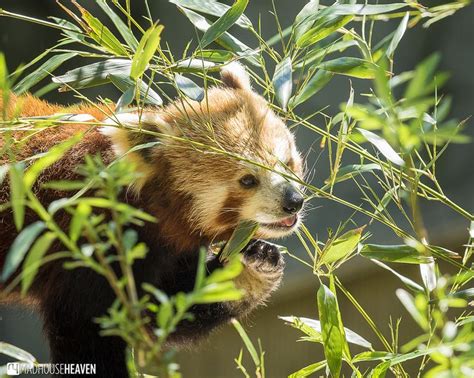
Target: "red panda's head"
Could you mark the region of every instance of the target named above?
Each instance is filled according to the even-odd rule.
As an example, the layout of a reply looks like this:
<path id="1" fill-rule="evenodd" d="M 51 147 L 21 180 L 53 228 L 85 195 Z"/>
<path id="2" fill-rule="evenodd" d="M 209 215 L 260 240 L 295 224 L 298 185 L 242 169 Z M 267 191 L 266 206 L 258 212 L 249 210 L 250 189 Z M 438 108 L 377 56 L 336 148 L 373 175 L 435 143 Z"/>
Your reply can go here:
<path id="1" fill-rule="evenodd" d="M 117 154 L 126 156 L 135 162 L 142 175 L 134 187 L 139 196 L 150 203 L 149 208 L 162 223 L 171 222 L 170 216 L 175 217 L 185 227 L 205 238 L 212 240 L 228 237 L 231 230 L 243 219 L 260 223 L 257 236 L 263 238 L 281 237 L 292 233 L 299 225 L 303 199 L 298 182 L 302 177 L 302 160 L 295 146 L 294 137 L 280 118 L 269 108 L 268 103 L 251 88 L 248 74 L 240 64 L 231 63 L 222 70 L 221 75 L 224 85 L 209 89 L 201 103 L 182 98 L 162 109 L 146 110 L 141 114 L 132 113 L 118 114 L 116 122 L 123 127 L 106 127 L 103 132 L 111 137 Z M 130 153 L 131 148 L 151 142 L 151 147 Z"/>

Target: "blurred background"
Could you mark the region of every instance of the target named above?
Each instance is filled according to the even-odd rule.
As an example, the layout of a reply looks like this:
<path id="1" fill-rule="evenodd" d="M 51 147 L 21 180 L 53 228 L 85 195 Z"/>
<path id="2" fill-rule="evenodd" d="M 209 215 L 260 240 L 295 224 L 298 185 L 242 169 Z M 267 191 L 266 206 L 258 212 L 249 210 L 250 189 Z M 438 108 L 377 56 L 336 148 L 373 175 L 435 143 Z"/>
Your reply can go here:
<path id="1" fill-rule="evenodd" d="M 283 324 L 277 315 L 291 315 L 317 318 L 316 293 L 318 282 L 309 269 L 287 257 L 287 266 L 284 283 L 265 308 L 261 308 L 243 323 L 254 341 L 260 340 L 265 351 L 267 377 L 282 377 L 322 358 L 322 349 L 318 344 L 297 342 L 300 332 Z M 434 52 L 442 53 L 441 70 L 451 72 L 451 78 L 441 92 L 453 95 L 452 117 L 460 120 L 472 115 L 474 102 L 474 76 L 472 72 L 474 57 L 472 26 L 474 19 L 474 7 L 470 6 L 425 30 L 420 26 L 408 31 L 399 46 L 395 58 L 395 73 L 412 69 L 421 60 Z M 401 344 L 417 335 L 417 328 L 398 301 L 393 291 L 401 285 L 399 280 L 384 270 L 358 257 L 345 264 L 340 273 L 341 280 L 388 337 L 390 316 L 394 321 L 401 316 L 400 340 Z M 239 337 L 232 327 L 226 326 L 200 345 L 179 353 L 178 359 L 185 377 L 228 377 L 241 376 L 233 361 L 243 346 Z M 59 37 L 59 31 L 20 21 L 0 17 L 0 51 L 5 53 L 10 71 L 33 58 L 56 43 Z M 474 161 L 474 151 L 471 144 L 451 146 L 438 164 L 439 180 L 448 196 L 472 213 L 474 205 L 474 177 L 471 166 Z M 41 331 L 41 320 L 29 309 L 0 306 L 0 340 L 12 343 L 29 351 L 44 363 L 48 360 L 48 348 Z M 468 223 L 447 208 L 431 203 L 422 203 L 426 222 L 432 243 L 459 251 L 467 238 Z M 149 1 L 153 17 L 165 25 L 163 40 L 169 44 L 174 53 L 181 55 L 187 41 L 196 37 L 196 31 L 176 7 L 165 0 Z M 306 223 L 310 231 L 321 240 L 326 240 L 328 228 L 335 229 L 352 215 L 351 210 L 327 200 L 313 199 Z M 299 108 L 299 115 L 304 116 L 326 106 L 328 115 L 337 113 L 340 103 L 348 99 L 350 84 L 348 78 L 338 77 L 319 94 Z M 328 174 L 327 159 L 320 157 L 319 136 L 300 127 L 297 131 L 297 140 L 301 151 L 308 154 L 308 167 L 315 165 L 313 184 L 320 187 Z M 67 17 L 53 0 L 0 0 L 0 7 L 13 12 L 44 19 L 50 16 Z M 251 0 L 246 13 L 256 26 L 261 16 L 262 33 L 267 38 L 274 36 L 276 29 L 269 0 Z M 344 324 L 373 343 L 376 349 L 378 340 L 358 313 L 341 294 L 340 303 Z M 274 0 L 283 27 L 291 24 L 295 16 L 307 1 L 300 0 Z M 368 229 L 373 235 L 370 242 L 387 244 L 400 242 L 391 231 L 373 222 Z M 357 203 L 360 197 L 358 191 L 349 185 L 341 185 L 336 194 Z M 52 92 L 44 96 L 49 100 L 65 104 L 75 101 L 71 95 Z M 398 21 L 377 23 L 376 35 L 384 36 L 396 28 Z M 100 95 L 116 100 L 119 95 L 111 88 L 85 91 L 90 96 Z M 304 254 L 297 240 L 290 239 L 282 242 L 298 257 Z M 255 46 L 255 38 L 238 28 L 234 33 L 248 45 Z M 421 283 L 417 268 L 402 267 L 401 272 Z M 93 1 L 83 0 L 79 2 L 97 16 L 102 17 Z M 146 14 L 142 0 L 135 0 L 132 4 L 135 15 Z M 368 87 L 362 80 L 352 79 L 356 94 Z M 368 223 L 368 219 L 356 214 L 353 218 L 358 227 Z M 61 73 L 80 64 L 71 60 L 56 72 Z M 251 367 L 250 358 L 244 357 L 245 366 Z M 472 129 L 467 128 L 466 133 L 473 135 Z M 362 98 L 356 96 L 356 101 L 365 102 Z M 443 2 L 430 1 L 430 5 Z"/>

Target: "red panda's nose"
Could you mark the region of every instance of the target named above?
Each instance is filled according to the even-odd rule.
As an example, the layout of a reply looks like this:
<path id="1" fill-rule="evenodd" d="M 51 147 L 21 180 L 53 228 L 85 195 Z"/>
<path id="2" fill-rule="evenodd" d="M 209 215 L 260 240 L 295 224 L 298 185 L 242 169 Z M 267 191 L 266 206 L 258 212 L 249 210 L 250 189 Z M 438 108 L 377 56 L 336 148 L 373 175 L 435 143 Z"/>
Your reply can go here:
<path id="1" fill-rule="evenodd" d="M 285 191 L 283 198 L 283 209 L 286 213 L 293 214 L 297 213 L 302 208 L 304 201 L 303 197 L 292 185 L 288 185 Z"/>

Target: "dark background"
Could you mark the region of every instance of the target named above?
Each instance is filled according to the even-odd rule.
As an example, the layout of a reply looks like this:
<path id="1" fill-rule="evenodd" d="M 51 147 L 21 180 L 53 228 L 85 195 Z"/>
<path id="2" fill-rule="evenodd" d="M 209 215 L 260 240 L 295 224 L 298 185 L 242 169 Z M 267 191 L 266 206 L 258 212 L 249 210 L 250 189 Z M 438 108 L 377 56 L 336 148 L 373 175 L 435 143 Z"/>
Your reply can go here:
<path id="1" fill-rule="evenodd" d="M 412 69 L 421 60 L 437 50 L 442 54 L 440 70 L 452 72 L 452 76 L 441 92 L 453 95 L 452 117 L 460 120 L 472 115 L 474 100 L 474 52 L 473 37 L 474 7 L 470 6 L 451 17 L 437 23 L 428 29 L 419 26 L 407 32 L 397 51 L 395 69 L 397 73 Z M 275 316 L 291 314 L 316 318 L 315 295 L 317 283 L 313 276 L 299 264 L 289 261 L 285 283 L 266 309 L 258 311 L 246 324 L 253 338 L 260 337 L 266 351 L 268 377 L 282 376 L 318 360 L 322 349 L 311 344 L 295 343 L 299 333 L 283 325 Z M 342 276 L 345 283 L 386 332 L 390 314 L 395 318 L 403 314 L 402 341 L 415 335 L 416 330 L 394 295 L 394 289 L 401 285 L 390 275 L 360 259 L 354 259 L 342 269 Z M 233 358 L 237 356 L 241 343 L 233 330 L 227 327 L 194 351 L 181 353 L 180 359 L 185 377 L 206 377 L 239 376 L 234 367 Z M 16 20 L 0 17 L 0 51 L 5 53 L 10 71 L 22 63 L 26 63 L 57 41 L 60 31 Z M 474 155 L 471 144 L 452 145 L 438 164 L 439 179 L 448 196 L 472 213 L 474 202 L 472 191 L 474 178 L 472 166 Z M 41 324 L 30 310 L 0 307 L 0 341 L 7 341 L 29 350 L 41 361 L 48 361 L 47 347 L 41 336 Z M 466 239 L 468 223 L 450 210 L 434 203 L 423 202 L 422 206 L 432 242 L 452 248 L 459 248 Z M 163 38 L 179 56 L 187 41 L 195 37 L 195 30 L 184 16 L 165 0 L 149 1 L 153 17 L 161 20 L 165 27 Z M 316 199 L 311 206 L 316 208 L 308 215 L 307 226 L 324 241 L 327 227 L 335 228 L 352 214 L 351 210 L 325 200 Z M 349 79 L 340 77 L 300 108 L 300 115 L 304 116 L 329 104 L 328 114 L 336 114 L 340 103 L 347 99 L 349 92 Z M 54 1 L 28 0 L 0 0 L 0 7 L 10 11 L 43 19 L 49 16 L 67 17 Z M 276 31 L 271 9 L 271 2 L 267 0 L 251 0 L 246 13 L 256 26 L 260 13 L 264 37 L 271 37 Z M 345 324 L 373 342 L 375 339 L 354 309 L 341 299 L 342 313 Z M 309 167 L 320 153 L 316 134 L 300 128 L 297 132 L 298 144 L 303 154 L 310 150 Z M 305 1 L 276 0 L 275 4 L 283 27 L 290 25 Z M 372 242 L 399 242 L 391 232 L 382 226 L 374 224 L 369 227 L 373 235 Z M 327 161 L 323 157 L 316 166 L 314 182 L 319 187 L 327 176 Z M 72 95 L 51 92 L 45 98 L 64 104 L 74 102 Z M 92 97 L 98 94 L 116 100 L 118 95 L 113 89 L 95 89 L 84 92 Z M 339 189 L 338 195 L 356 201 L 360 195 L 349 185 Z M 231 31 L 248 45 L 255 46 L 255 40 L 241 28 Z M 382 23 L 376 30 L 377 34 L 384 36 L 396 27 L 398 21 Z M 79 2 L 97 16 L 103 18 L 92 0 Z M 367 87 L 363 81 L 355 79 L 351 81 L 357 94 Z M 136 16 L 144 13 L 142 0 L 132 2 Z M 297 242 L 291 240 L 286 242 L 296 255 L 303 256 Z M 76 59 L 59 68 L 57 73 L 61 73 L 80 64 Z M 368 222 L 365 217 L 357 216 L 353 218 L 359 226 Z M 415 268 L 405 272 L 420 281 Z M 466 133 L 473 135 L 472 128 L 467 127 Z M 363 102 L 362 97 L 356 96 L 356 101 Z"/>

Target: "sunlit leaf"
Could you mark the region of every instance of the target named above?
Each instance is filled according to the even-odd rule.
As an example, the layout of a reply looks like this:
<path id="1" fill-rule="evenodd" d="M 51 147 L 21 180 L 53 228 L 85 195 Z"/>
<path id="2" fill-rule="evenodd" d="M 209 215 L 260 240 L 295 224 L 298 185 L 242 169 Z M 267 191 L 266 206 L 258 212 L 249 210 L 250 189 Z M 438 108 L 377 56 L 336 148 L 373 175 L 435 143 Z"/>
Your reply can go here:
<path id="1" fill-rule="evenodd" d="M 22 163 L 11 164 L 9 169 L 10 199 L 13 212 L 13 216 L 15 225 L 17 230 L 20 230 L 22 227 L 24 222 L 25 208 L 25 198 L 26 194 L 25 189 L 23 182 L 24 168 L 24 164 Z"/>
<path id="2" fill-rule="evenodd" d="M 418 324 L 423 330 L 428 330 L 429 326 L 428 321 L 425 316 L 417 307 L 415 303 L 413 296 L 406 291 L 402 289 L 397 289 L 396 294 L 399 299 L 403 305 L 412 317 Z"/>
<path id="3" fill-rule="evenodd" d="M 327 366 L 327 365 L 326 361 L 321 361 L 307 366 L 289 375 L 288 374 L 288 378 L 302 378 L 307 377 L 316 372 L 321 370 Z"/>
<path id="4" fill-rule="evenodd" d="M 324 248 L 321 254 L 320 263 L 325 264 L 333 263 L 346 257 L 353 252 L 356 248 L 361 238 L 362 233 L 364 228 L 362 227 L 347 232 L 337 238 Z"/>
<path id="5" fill-rule="evenodd" d="M 37 221 L 29 225 L 22 230 L 11 245 L 5 260 L 1 277 L 1 282 L 5 282 L 16 270 L 18 268 L 31 245 L 37 237 L 45 228 L 45 224 L 41 221 Z"/>
<path id="6" fill-rule="evenodd" d="M 248 4 L 249 0 L 235 0 L 234 4 L 215 22 L 207 29 L 200 41 L 200 47 L 204 48 L 219 37 L 231 27 L 241 16 L 245 10 Z"/>
<path id="7" fill-rule="evenodd" d="M 87 221 L 88 217 L 91 213 L 92 209 L 87 203 L 80 202 L 76 209 L 75 209 L 73 217 L 72 217 L 69 229 L 69 235 L 72 241 L 75 242 L 78 240 L 85 222 Z"/>
<path id="8" fill-rule="evenodd" d="M 163 105 L 163 101 L 156 91 L 153 90 L 147 83 L 142 80 L 138 80 L 138 88 L 140 95 L 141 100 L 148 104 L 159 106 Z M 128 74 L 111 74 L 107 77 L 114 85 L 124 93 L 128 91 L 132 86 L 134 90 L 134 94 L 136 90 L 136 85 L 132 79 L 130 78 Z"/>
<path id="9" fill-rule="evenodd" d="M 21 286 L 21 290 L 22 294 L 26 293 L 31 285 L 37 273 L 43 257 L 49 248 L 56 238 L 55 234 L 51 232 L 47 232 L 36 240 L 26 257 L 23 266 Z"/>
<path id="10" fill-rule="evenodd" d="M 65 141 L 61 143 L 55 145 L 48 150 L 42 157 L 38 159 L 29 167 L 24 176 L 24 180 L 23 181 L 26 188 L 31 188 L 42 171 L 49 167 L 55 163 L 63 157 L 65 153 L 81 140 L 83 135 L 82 133 L 78 133 Z"/>
<path id="11" fill-rule="evenodd" d="M 296 328 L 301 330 L 306 333 L 304 328 L 300 326 L 302 325 L 309 327 L 318 334 L 321 334 L 321 323 L 320 321 L 303 317 L 287 316 L 279 316 L 279 318 L 289 323 Z M 345 327 L 344 328 L 347 342 L 357 345 L 362 346 L 369 349 L 372 347 L 371 343 L 353 331 Z M 312 336 L 310 333 L 308 336 Z"/>
<path id="12" fill-rule="evenodd" d="M 378 265 L 394 274 L 395 275 L 408 287 L 413 290 L 423 292 L 423 288 L 418 284 L 412 280 L 404 276 L 388 266 L 380 261 L 373 259 L 372 258 L 372 262 L 373 262 L 377 265 Z"/>
<path id="13" fill-rule="evenodd" d="M 245 246 L 249 243 L 258 228 L 258 223 L 247 221 L 241 221 L 235 229 L 232 234 L 221 253 L 220 256 L 221 261 L 225 260 L 230 259 L 235 255 L 241 252 Z"/>
<path id="14" fill-rule="evenodd" d="M 329 369 L 333 377 L 338 378 L 340 374 L 344 344 L 343 336 L 342 334 L 338 316 L 339 310 L 336 298 L 329 288 L 322 284 L 319 289 L 317 295 L 318 301 L 318 311 L 321 324 L 324 347 L 324 352 Z"/>
<path id="15" fill-rule="evenodd" d="M 84 8 L 75 2 L 76 7 L 80 10 L 83 19 L 87 24 L 88 28 L 85 28 L 86 33 L 93 39 L 101 46 L 110 52 L 116 55 L 121 56 L 127 56 L 128 54 L 127 50 L 123 46 L 120 42 L 115 36 L 99 19 L 95 17 L 89 12 Z"/>
<path id="16" fill-rule="evenodd" d="M 352 20 L 352 16 L 338 16 L 334 17 L 334 14 L 330 13 L 319 18 L 314 26 L 305 32 L 302 36 L 297 39 L 296 44 L 299 47 L 306 47 L 311 45 L 327 37 L 348 23 Z M 328 10 L 333 7 L 325 9 Z"/>
<path id="17" fill-rule="evenodd" d="M 137 40 L 130 29 L 115 12 L 111 9 L 106 0 L 96 0 L 97 3 L 108 17 L 112 20 L 117 29 L 127 43 L 130 48 L 136 49 L 138 45 L 138 41 Z"/>
<path id="18" fill-rule="evenodd" d="M 175 81 L 178 88 L 184 94 L 191 99 L 199 102 L 203 100 L 205 94 L 203 89 L 195 83 L 190 79 L 183 76 L 179 74 L 175 74 Z"/>
<path id="19" fill-rule="evenodd" d="M 409 6 L 405 3 L 394 3 L 390 4 L 339 4 L 333 5 L 331 13 L 338 15 L 373 15 L 386 13 L 403 8 Z"/>
<path id="20" fill-rule="evenodd" d="M 276 65 L 275 72 L 273 78 L 273 86 L 275 91 L 275 95 L 278 101 L 281 105 L 285 111 L 292 91 L 292 67 L 291 58 L 287 57 Z"/>
<path id="21" fill-rule="evenodd" d="M 228 5 L 212 0 L 169 0 L 170 2 L 180 6 L 188 9 L 218 17 L 221 17 L 224 13 L 228 11 L 230 7 Z M 249 18 L 242 13 L 236 23 L 236 24 L 244 28 L 251 28 L 252 24 Z"/>
<path id="22" fill-rule="evenodd" d="M 361 255 L 367 258 L 388 262 L 406 263 L 413 264 L 425 264 L 433 261 L 432 257 L 420 254 L 420 253 L 416 248 L 406 245 L 387 245 L 365 244 L 362 248 L 360 252 Z"/>
<path id="23" fill-rule="evenodd" d="M 387 141 L 378 135 L 367 130 L 362 129 L 358 127 L 358 131 L 372 144 L 390 161 L 395 164 L 401 166 L 405 164 L 403 160 L 390 145 Z"/>
<path id="24" fill-rule="evenodd" d="M 74 52 L 55 55 L 50 58 L 40 66 L 14 86 L 13 91 L 17 94 L 21 94 L 27 91 L 58 68 L 61 64 L 76 56 L 78 54 Z"/>
<path id="25" fill-rule="evenodd" d="M 110 82 L 110 75 L 124 75 L 128 77 L 130 73 L 131 60 L 125 59 L 111 59 L 95 63 L 74 69 L 67 72 L 63 75 L 52 78 L 53 82 L 63 85 L 60 90 L 65 91 L 69 90 L 69 86 L 73 88 L 78 89 L 100 85 Z"/>
<path id="26" fill-rule="evenodd" d="M 386 54 L 387 56 L 391 57 L 394 53 L 406 30 L 408 23 L 409 17 L 409 13 L 407 12 L 403 18 L 394 34 L 394 35 L 387 49 Z"/>
<path id="27" fill-rule="evenodd" d="M 314 74 L 308 82 L 304 85 L 290 101 L 290 106 L 294 107 L 304 102 L 313 96 L 317 93 L 328 84 L 334 75 L 335 74 L 321 69 Z"/>
<path id="28" fill-rule="evenodd" d="M 373 79 L 375 76 L 375 66 L 374 64 L 362 59 L 349 57 L 344 57 L 332 60 L 326 61 L 318 65 L 317 67 L 324 70 L 338 74 L 364 79 Z"/>
<path id="29" fill-rule="evenodd" d="M 8 343 L 4 342 L 0 342 L 0 354 L 3 354 L 11 357 L 19 361 L 30 363 L 32 364 L 36 362 L 36 358 L 28 352 L 22 349 Z"/>
<path id="30" fill-rule="evenodd" d="M 347 165 L 343 167 L 338 170 L 336 175 L 335 182 L 341 182 L 354 177 L 363 173 L 370 172 L 377 170 L 381 170 L 380 165 L 375 163 L 371 163 L 369 164 L 355 164 Z"/>
<path id="31" fill-rule="evenodd" d="M 144 34 L 140 41 L 136 51 L 133 57 L 130 73 L 130 77 L 133 79 L 137 79 L 137 78 L 142 76 L 149 64 L 159 46 L 161 38 L 161 33 L 163 29 L 163 25 L 152 25 Z"/>

